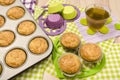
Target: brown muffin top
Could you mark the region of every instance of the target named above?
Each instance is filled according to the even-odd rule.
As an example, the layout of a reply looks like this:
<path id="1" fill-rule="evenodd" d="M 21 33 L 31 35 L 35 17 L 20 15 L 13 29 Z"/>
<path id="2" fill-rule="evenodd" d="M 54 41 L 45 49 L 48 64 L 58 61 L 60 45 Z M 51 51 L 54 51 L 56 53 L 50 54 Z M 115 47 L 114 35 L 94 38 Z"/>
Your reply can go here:
<path id="1" fill-rule="evenodd" d="M 78 47 L 80 43 L 80 41 L 79 37 L 75 34 L 71 32 L 67 32 L 69 33 L 65 33 L 61 36 L 61 40 L 60 41 L 63 46 L 67 48 L 73 49 Z"/>
<path id="2" fill-rule="evenodd" d="M 14 40 L 15 39 L 15 35 L 12 31 L 6 30 L 5 31 L 1 31 L 0 34 L 0 47 L 3 46 L 7 46 L 11 44 Z"/>
<path id="3" fill-rule="evenodd" d="M 2 27 L 3 26 L 5 22 L 5 18 L 4 17 L 0 15 L 0 27 Z"/>
<path id="4" fill-rule="evenodd" d="M 5 59 L 7 65 L 11 67 L 16 68 L 22 65 L 25 61 L 27 56 L 26 55 L 25 51 L 21 49 L 14 49 L 10 51 L 9 51 L 6 56 Z"/>
<path id="5" fill-rule="evenodd" d="M 77 73 L 80 69 L 80 67 L 81 67 L 79 58 L 74 54 L 70 53 L 66 53 L 65 55 L 61 57 L 59 61 L 59 65 L 61 70 L 66 73 L 71 74 Z"/>
<path id="6" fill-rule="evenodd" d="M 100 47 L 98 45 L 91 43 L 87 43 L 84 45 L 79 49 L 80 55 L 84 60 L 92 62 L 99 60 L 102 54 Z"/>
<path id="7" fill-rule="evenodd" d="M 47 40 L 41 37 L 36 37 L 38 38 L 34 38 L 34 39 L 30 41 L 29 46 L 30 51 L 35 54 L 41 54 L 45 52 L 48 48 L 48 44 Z"/>
<path id="8" fill-rule="evenodd" d="M 33 33 L 35 31 L 36 27 L 35 23 L 31 21 L 27 20 L 26 20 L 22 22 L 18 25 L 17 31 L 18 29 L 18 33 L 20 33 L 22 35 L 29 35 Z"/>
<path id="9" fill-rule="evenodd" d="M 10 8 L 7 12 L 7 16 L 11 19 L 15 19 L 13 20 L 21 18 L 24 16 L 25 12 L 25 11 L 22 7 L 17 6 Z"/>
<path id="10" fill-rule="evenodd" d="M 15 0 L 0 0 L 0 4 L 4 6 L 10 5 L 11 4 L 15 2 Z"/>

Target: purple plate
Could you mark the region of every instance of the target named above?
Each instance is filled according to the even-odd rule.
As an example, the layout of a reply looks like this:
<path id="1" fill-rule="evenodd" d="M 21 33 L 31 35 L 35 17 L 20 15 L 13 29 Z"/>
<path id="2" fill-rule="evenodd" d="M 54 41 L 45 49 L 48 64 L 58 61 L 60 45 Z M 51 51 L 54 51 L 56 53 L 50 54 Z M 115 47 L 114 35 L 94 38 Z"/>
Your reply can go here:
<path id="1" fill-rule="evenodd" d="M 65 21 L 70 22 L 77 20 L 80 16 L 80 11 L 78 7 L 77 9 L 77 7 L 70 4 L 63 4 L 63 6 L 71 6 L 75 8 L 77 12 L 77 15 L 74 19 L 68 20 Z M 44 9 L 49 7 L 47 6 L 49 5 L 45 6 L 42 6 L 43 9 L 44 7 Z M 47 11 L 46 9 L 45 11 Z M 42 15 L 41 14 L 41 16 L 42 16 Z"/>
<path id="2" fill-rule="evenodd" d="M 48 10 L 46 10 L 46 8 L 48 8 L 48 5 L 47 6 L 42 6 L 42 8 L 44 8 L 45 9 L 44 12 L 42 13 L 42 15 L 40 15 L 40 17 L 39 17 L 39 24 L 40 26 L 47 35 L 54 36 L 58 35 L 65 31 L 66 28 L 66 22 L 72 22 L 76 20 L 80 17 L 80 10 L 77 7 L 69 4 L 63 4 L 63 6 L 73 6 L 76 10 L 77 11 L 77 16 L 74 19 L 71 19 L 71 20 L 63 20 L 63 22 L 61 21 L 60 24 L 57 23 L 58 25 L 56 26 L 56 23 L 53 24 L 51 24 L 51 22 L 49 22 L 49 20 L 47 20 L 47 18 L 43 18 L 44 12 L 47 12 Z M 59 27 L 58 25 L 60 25 Z M 61 25 L 61 24 L 63 24 Z"/>

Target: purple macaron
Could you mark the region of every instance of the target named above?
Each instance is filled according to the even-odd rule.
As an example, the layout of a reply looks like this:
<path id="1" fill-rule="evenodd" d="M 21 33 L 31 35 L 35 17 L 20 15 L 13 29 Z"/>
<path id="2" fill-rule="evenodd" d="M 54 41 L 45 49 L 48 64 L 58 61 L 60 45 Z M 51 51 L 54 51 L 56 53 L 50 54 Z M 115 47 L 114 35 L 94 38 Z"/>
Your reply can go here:
<path id="1" fill-rule="evenodd" d="M 59 15 L 61 14 L 51 14 L 49 15 L 48 15 L 45 21 L 45 22 L 47 26 L 48 27 L 52 29 L 57 29 L 63 26 L 64 22 L 63 18 Z"/>

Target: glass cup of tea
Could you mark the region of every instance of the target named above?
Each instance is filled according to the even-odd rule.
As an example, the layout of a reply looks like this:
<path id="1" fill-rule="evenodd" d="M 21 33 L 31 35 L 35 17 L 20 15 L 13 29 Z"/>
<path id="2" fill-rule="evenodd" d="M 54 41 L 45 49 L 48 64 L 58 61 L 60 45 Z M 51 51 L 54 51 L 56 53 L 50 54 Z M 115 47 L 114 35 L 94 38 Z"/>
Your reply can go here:
<path id="1" fill-rule="evenodd" d="M 99 31 L 105 24 L 107 20 L 110 16 L 110 9 L 106 6 L 99 4 L 94 4 L 90 5 L 85 8 L 85 12 L 87 21 L 89 28 L 95 31 Z"/>

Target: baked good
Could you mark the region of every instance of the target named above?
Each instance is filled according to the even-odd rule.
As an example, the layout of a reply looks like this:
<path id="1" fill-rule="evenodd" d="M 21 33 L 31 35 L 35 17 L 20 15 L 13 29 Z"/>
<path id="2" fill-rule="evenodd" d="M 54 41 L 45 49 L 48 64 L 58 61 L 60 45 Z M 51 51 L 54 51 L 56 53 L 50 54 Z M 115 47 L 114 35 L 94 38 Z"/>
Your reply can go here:
<path id="1" fill-rule="evenodd" d="M 2 72 L 2 65 L 0 63 L 0 76 Z"/>
<path id="2" fill-rule="evenodd" d="M 61 40 L 60 41 L 63 46 L 70 49 L 74 49 L 78 47 L 80 43 L 80 38 L 75 34 L 71 32 L 66 32 L 68 33 L 64 33 L 61 37 Z"/>
<path id="3" fill-rule="evenodd" d="M 65 6 L 62 12 L 62 15 L 64 19 L 68 20 L 73 19 L 77 16 L 77 12 L 75 8 L 72 6 Z"/>
<path id="4" fill-rule="evenodd" d="M 0 5 L 6 6 L 11 4 L 15 2 L 15 0 L 0 0 Z"/>
<path id="5" fill-rule="evenodd" d="M 14 41 L 15 37 L 15 36 L 14 32 L 7 30 L 3 30 L 5 31 L 1 31 L 0 34 L 0 47 L 4 46 L 8 46 L 9 45 Z"/>
<path id="6" fill-rule="evenodd" d="M 93 43 L 86 43 L 86 44 L 82 46 L 79 50 L 79 53 L 82 59 L 83 58 L 85 61 L 90 62 L 95 62 L 99 60 L 102 56 L 101 48 L 97 45 Z"/>
<path id="7" fill-rule="evenodd" d="M 64 7 L 61 3 L 57 2 L 53 3 L 52 2 L 49 6 L 48 4 L 48 12 L 49 14 L 58 13 L 62 11 Z"/>
<path id="8" fill-rule="evenodd" d="M 35 31 L 36 27 L 35 23 L 31 21 L 27 20 L 23 21 L 18 25 L 18 26 L 17 30 L 19 34 L 24 35 L 29 35 L 33 33 Z"/>
<path id="9" fill-rule="evenodd" d="M 15 49 L 13 49 L 9 51 L 5 57 L 5 61 L 7 65 L 13 68 L 16 68 L 22 65 L 25 61 L 27 57 L 26 52 L 24 50 L 17 48 Z"/>
<path id="10" fill-rule="evenodd" d="M 34 38 L 34 39 L 30 41 L 29 46 L 30 51 L 35 54 L 41 54 L 45 52 L 46 50 L 47 52 L 48 47 L 48 43 L 46 39 L 42 37 L 38 37 Z"/>
<path id="11" fill-rule="evenodd" d="M 50 29 L 55 29 L 60 28 L 64 25 L 64 21 L 62 17 L 61 18 L 60 14 L 52 14 L 48 15 L 46 20 L 45 20 L 47 27 L 52 28 Z"/>
<path id="12" fill-rule="evenodd" d="M 11 8 L 7 11 L 7 16 L 11 19 L 15 20 L 23 17 L 25 13 L 25 11 L 22 7 L 16 6 Z"/>
<path id="13" fill-rule="evenodd" d="M 1 15 L 0 16 L 0 27 L 2 27 L 3 26 L 5 22 L 5 18 Z"/>
<path id="14" fill-rule="evenodd" d="M 74 74 L 78 72 L 79 72 L 81 66 L 80 59 L 78 58 L 79 57 L 72 53 L 67 53 L 63 55 L 59 60 L 59 65 L 61 70 L 65 73 L 70 74 Z"/>

